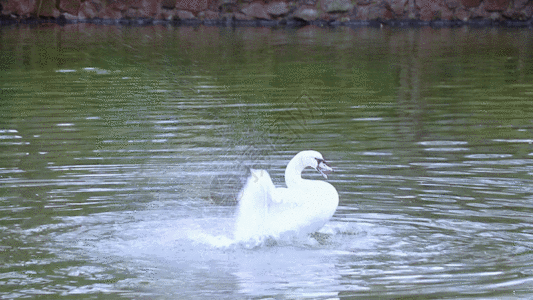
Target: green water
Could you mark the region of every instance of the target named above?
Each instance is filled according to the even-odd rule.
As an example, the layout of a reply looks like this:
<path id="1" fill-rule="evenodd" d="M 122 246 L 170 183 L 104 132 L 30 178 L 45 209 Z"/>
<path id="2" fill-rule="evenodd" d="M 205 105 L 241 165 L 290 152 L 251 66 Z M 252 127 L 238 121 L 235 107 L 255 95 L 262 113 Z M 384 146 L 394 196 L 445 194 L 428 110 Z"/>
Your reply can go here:
<path id="1" fill-rule="evenodd" d="M 452 29 L 328 28 L 305 27 L 300 29 L 137 26 L 123 27 L 78 24 L 1 27 L 0 37 L 0 297 L 8 299 L 36 297 L 162 299 L 247 299 L 251 298 L 300 299 L 376 299 L 410 297 L 421 299 L 526 299 L 533 296 L 532 230 L 533 118 L 533 37 L 529 30 L 456 28 Z M 283 185 L 283 169 L 292 156 L 303 149 L 319 150 L 336 170 L 328 179 L 339 191 L 341 205 L 323 230 L 325 241 L 275 242 L 251 249 L 222 243 L 232 235 L 234 200 L 250 167 L 267 169 L 277 185 Z M 311 169 L 304 176 L 320 179 Z"/>

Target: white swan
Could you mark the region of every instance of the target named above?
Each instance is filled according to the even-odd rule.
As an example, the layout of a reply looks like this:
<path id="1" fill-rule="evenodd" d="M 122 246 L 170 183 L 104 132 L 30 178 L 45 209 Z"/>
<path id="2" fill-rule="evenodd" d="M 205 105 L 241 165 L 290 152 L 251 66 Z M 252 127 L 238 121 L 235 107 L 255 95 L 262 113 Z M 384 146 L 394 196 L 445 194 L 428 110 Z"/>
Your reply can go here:
<path id="1" fill-rule="evenodd" d="M 306 167 L 313 167 L 325 177 L 333 170 L 327 165 L 322 155 L 318 151 L 309 150 L 298 153 L 288 164 L 285 171 L 285 181 L 288 188 L 276 188 L 266 170 L 251 170 L 251 175 L 238 197 L 239 202 L 235 225 L 234 237 L 236 241 L 260 240 L 266 237 L 278 238 L 284 236 L 302 236 L 319 230 L 333 215 L 338 205 L 339 197 L 335 187 L 325 181 L 302 179 L 301 174 Z"/>

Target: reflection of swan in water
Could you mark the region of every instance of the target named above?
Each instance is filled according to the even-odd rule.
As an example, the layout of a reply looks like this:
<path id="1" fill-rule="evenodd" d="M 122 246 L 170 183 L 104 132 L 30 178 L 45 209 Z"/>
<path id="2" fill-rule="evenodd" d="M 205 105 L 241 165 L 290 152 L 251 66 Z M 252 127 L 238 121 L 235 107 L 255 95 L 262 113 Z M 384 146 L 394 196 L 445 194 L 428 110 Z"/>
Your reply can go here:
<path id="1" fill-rule="evenodd" d="M 307 150 L 299 153 L 289 162 L 285 171 L 285 181 L 288 188 L 276 188 L 266 170 L 251 170 L 252 175 L 248 179 L 243 189 L 239 195 L 239 203 L 235 227 L 234 236 L 237 241 L 247 241 L 253 239 L 259 240 L 266 237 L 300 236 L 318 231 L 331 217 L 337 208 L 339 199 L 336 189 L 326 181 L 302 179 L 301 174 L 306 167 L 313 167 L 326 178 L 332 170 L 325 162 L 322 155 L 318 151 Z"/>

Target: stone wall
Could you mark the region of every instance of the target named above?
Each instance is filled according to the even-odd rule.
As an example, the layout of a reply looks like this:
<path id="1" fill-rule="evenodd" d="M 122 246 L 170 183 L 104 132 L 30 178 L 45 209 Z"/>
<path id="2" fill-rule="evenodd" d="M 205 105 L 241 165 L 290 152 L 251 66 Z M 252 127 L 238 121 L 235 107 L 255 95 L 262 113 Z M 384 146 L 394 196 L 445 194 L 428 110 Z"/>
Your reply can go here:
<path id="1" fill-rule="evenodd" d="M 19 22 L 38 21 L 122 23 L 127 22 L 150 23 L 164 23 L 168 22 L 217 24 L 226 25 L 235 24 L 272 25 L 316 23 L 322 23 L 334 25 L 351 24 L 369 24 L 373 22 L 404 25 L 419 24 L 458 24 L 475 22 L 485 24 L 503 24 L 533 26 L 533 0 L 298 0 L 294 1 L 274 0 L 257 1 L 253 0 L 0 0 L 0 19 L 4 22 Z"/>

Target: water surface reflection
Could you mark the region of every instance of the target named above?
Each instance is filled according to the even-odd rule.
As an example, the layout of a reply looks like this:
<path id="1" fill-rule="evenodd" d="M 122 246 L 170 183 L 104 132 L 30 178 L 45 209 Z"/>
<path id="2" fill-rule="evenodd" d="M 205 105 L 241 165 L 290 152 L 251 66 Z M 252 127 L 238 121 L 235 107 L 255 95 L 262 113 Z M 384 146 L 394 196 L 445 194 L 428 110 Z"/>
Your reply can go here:
<path id="1" fill-rule="evenodd" d="M 308 27 L 299 29 L 187 27 L 100 27 L 88 23 L 64 26 L 2 27 L 0 55 L 3 61 L 0 110 L 0 235 L 2 298 L 16 298 L 47 294 L 83 298 L 94 296 L 105 298 L 246 298 L 371 299 L 403 297 L 495 299 L 532 296 L 531 176 L 533 172 L 530 97 L 533 92 L 529 31 L 501 29 L 405 29 L 349 28 L 327 29 Z M 231 244 L 235 196 L 249 167 L 268 169 L 275 183 L 281 184 L 285 164 L 302 148 L 320 150 L 337 170 L 329 180 L 338 189 L 342 203 L 320 235 L 301 241 L 273 241 L 254 248 Z M 319 175 L 307 171 L 304 176 L 318 179 Z"/>

